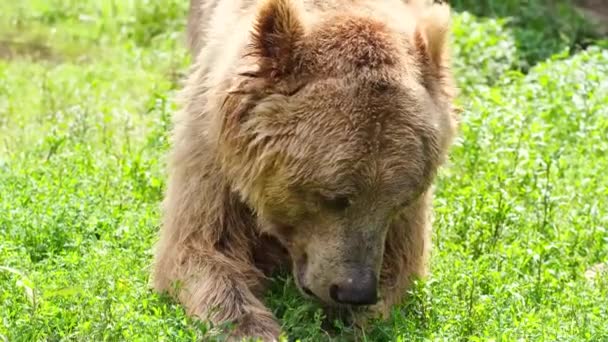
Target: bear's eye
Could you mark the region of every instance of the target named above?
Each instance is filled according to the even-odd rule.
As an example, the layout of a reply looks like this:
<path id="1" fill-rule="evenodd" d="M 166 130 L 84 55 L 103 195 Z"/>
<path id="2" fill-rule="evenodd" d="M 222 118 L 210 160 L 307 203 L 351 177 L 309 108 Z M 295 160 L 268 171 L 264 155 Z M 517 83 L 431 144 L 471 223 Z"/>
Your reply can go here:
<path id="1" fill-rule="evenodd" d="M 342 211 L 348 208 L 351 204 L 351 202 L 349 198 L 345 196 L 341 196 L 331 197 L 321 196 L 321 200 L 323 204 L 325 207 L 335 211 Z"/>

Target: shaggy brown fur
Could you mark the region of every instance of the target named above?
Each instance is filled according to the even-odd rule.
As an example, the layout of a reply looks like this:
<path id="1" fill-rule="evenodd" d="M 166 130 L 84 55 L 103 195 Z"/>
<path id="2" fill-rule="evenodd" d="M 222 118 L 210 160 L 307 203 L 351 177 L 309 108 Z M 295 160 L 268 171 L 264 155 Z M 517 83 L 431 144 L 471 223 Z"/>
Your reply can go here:
<path id="1" fill-rule="evenodd" d="M 424 1 L 376 0 L 192 0 L 188 26 L 189 46 L 195 60 L 183 92 L 183 108 L 175 119 L 168 188 L 164 204 L 164 219 L 156 253 L 154 283 L 157 291 L 170 291 L 186 308 L 190 314 L 215 323 L 232 322 L 236 324 L 232 337 L 255 336 L 269 341 L 277 337 L 281 328 L 260 299 L 265 277 L 279 263 L 291 264 L 299 289 L 330 307 L 348 308 L 355 304 L 369 304 L 367 312 L 386 315 L 393 304 L 399 303 L 414 277 L 424 276 L 429 249 L 431 188 L 435 173 L 445 157 L 457 125 L 452 103 L 454 94 L 446 45 L 450 11 L 446 5 L 427 5 Z M 353 290 L 347 302 L 341 291 L 347 288 Z M 361 295 L 360 283 L 367 283 L 366 296 Z"/>

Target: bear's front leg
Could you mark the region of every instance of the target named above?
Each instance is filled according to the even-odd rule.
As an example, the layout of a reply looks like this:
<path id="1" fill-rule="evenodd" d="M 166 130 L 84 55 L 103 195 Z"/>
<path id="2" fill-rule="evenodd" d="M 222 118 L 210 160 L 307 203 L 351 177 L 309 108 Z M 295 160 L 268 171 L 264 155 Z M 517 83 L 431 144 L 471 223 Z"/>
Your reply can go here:
<path id="1" fill-rule="evenodd" d="M 180 302 L 186 307 L 188 314 L 198 317 L 203 320 L 212 322 L 216 325 L 228 323 L 233 329 L 226 331 L 232 340 L 239 341 L 245 337 L 260 338 L 264 341 L 272 341 L 278 339 L 280 328 L 272 314 L 254 294 L 251 290 L 259 287 L 259 272 L 247 263 L 233 259 L 217 251 L 198 251 L 190 250 L 180 267 L 183 273 L 177 277 L 182 279 L 182 286 L 176 290 Z"/>
<path id="2" fill-rule="evenodd" d="M 273 341 L 279 336 L 280 328 L 272 314 L 255 294 L 262 291 L 263 274 L 254 266 L 249 251 L 248 240 L 229 242 L 236 236 L 225 235 L 217 246 L 210 246 L 206 243 L 203 230 L 195 232 L 180 240 L 179 235 L 167 233 L 167 230 L 175 229 L 165 225 L 164 232 L 158 246 L 154 278 L 154 286 L 160 292 L 167 291 L 183 304 L 188 314 L 217 325 L 229 324 L 233 329 L 227 332 L 231 340 L 240 340 L 244 337 L 262 338 L 263 341 Z"/>
<path id="3" fill-rule="evenodd" d="M 160 292 L 168 292 L 182 303 L 189 314 L 217 325 L 232 323 L 234 328 L 229 334 L 232 340 L 240 340 L 244 337 L 256 337 L 268 341 L 276 340 L 281 330 L 272 314 L 255 294 L 259 294 L 262 289 L 263 273 L 254 265 L 253 246 L 258 239 L 252 214 L 229 189 L 217 166 L 211 149 L 205 148 L 205 142 L 196 139 L 200 136 L 177 130 L 176 146 L 173 153 L 167 192 L 164 202 L 163 222 L 156 250 L 153 279 L 155 289 Z"/>

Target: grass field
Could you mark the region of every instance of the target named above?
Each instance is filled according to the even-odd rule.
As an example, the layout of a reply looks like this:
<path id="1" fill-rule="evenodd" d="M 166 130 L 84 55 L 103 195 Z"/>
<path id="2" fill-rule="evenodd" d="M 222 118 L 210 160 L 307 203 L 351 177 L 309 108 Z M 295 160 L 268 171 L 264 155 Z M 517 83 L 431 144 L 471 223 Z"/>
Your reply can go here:
<path id="1" fill-rule="evenodd" d="M 186 317 L 180 306 L 151 292 L 148 285 L 151 250 L 158 230 L 160 202 L 165 184 L 164 161 L 175 93 L 189 62 L 182 40 L 187 0 L 6 0 L 0 2 L 0 341 L 191 341 L 208 337 L 209 326 Z M 368 341 L 466 340 L 471 341 L 608 341 L 608 273 L 587 280 L 585 273 L 591 266 L 608 261 L 608 43 L 599 39 L 569 6 L 556 1 L 523 1 L 455 0 L 454 63 L 461 89 L 459 104 L 464 108 L 461 131 L 449 164 L 438 177 L 431 277 L 416 284 L 408 300 L 385 322 L 379 322 L 358 339 Z M 300 298 L 291 280 L 278 276 L 266 298 L 290 338 L 304 341 L 353 340 L 353 330 L 337 325 L 332 337 L 320 327 L 323 317 L 317 306 Z"/>

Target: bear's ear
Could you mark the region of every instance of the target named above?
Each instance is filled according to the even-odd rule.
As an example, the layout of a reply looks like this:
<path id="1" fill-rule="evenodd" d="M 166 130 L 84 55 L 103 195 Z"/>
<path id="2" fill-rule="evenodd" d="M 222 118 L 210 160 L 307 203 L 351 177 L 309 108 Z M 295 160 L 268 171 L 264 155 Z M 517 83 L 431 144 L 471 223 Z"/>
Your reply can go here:
<path id="1" fill-rule="evenodd" d="M 414 35 L 414 41 L 416 52 L 424 68 L 431 68 L 427 71 L 438 72 L 447 65 L 448 53 L 447 49 L 451 18 L 450 8 L 448 4 L 444 3 L 435 3 L 421 10 L 419 14 L 419 18 Z"/>
<path id="2" fill-rule="evenodd" d="M 298 9 L 293 2 L 298 0 L 263 0 L 258 8 L 255 24 L 253 30 L 251 48 L 249 55 L 258 58 L 259 70 L 259 76 L 274 78 L 283 76 L 293 67 L 294 61 L 294 52 L 297 42 L 301 40 L 304 34 L 304 28 L 300 19 Z"/>

